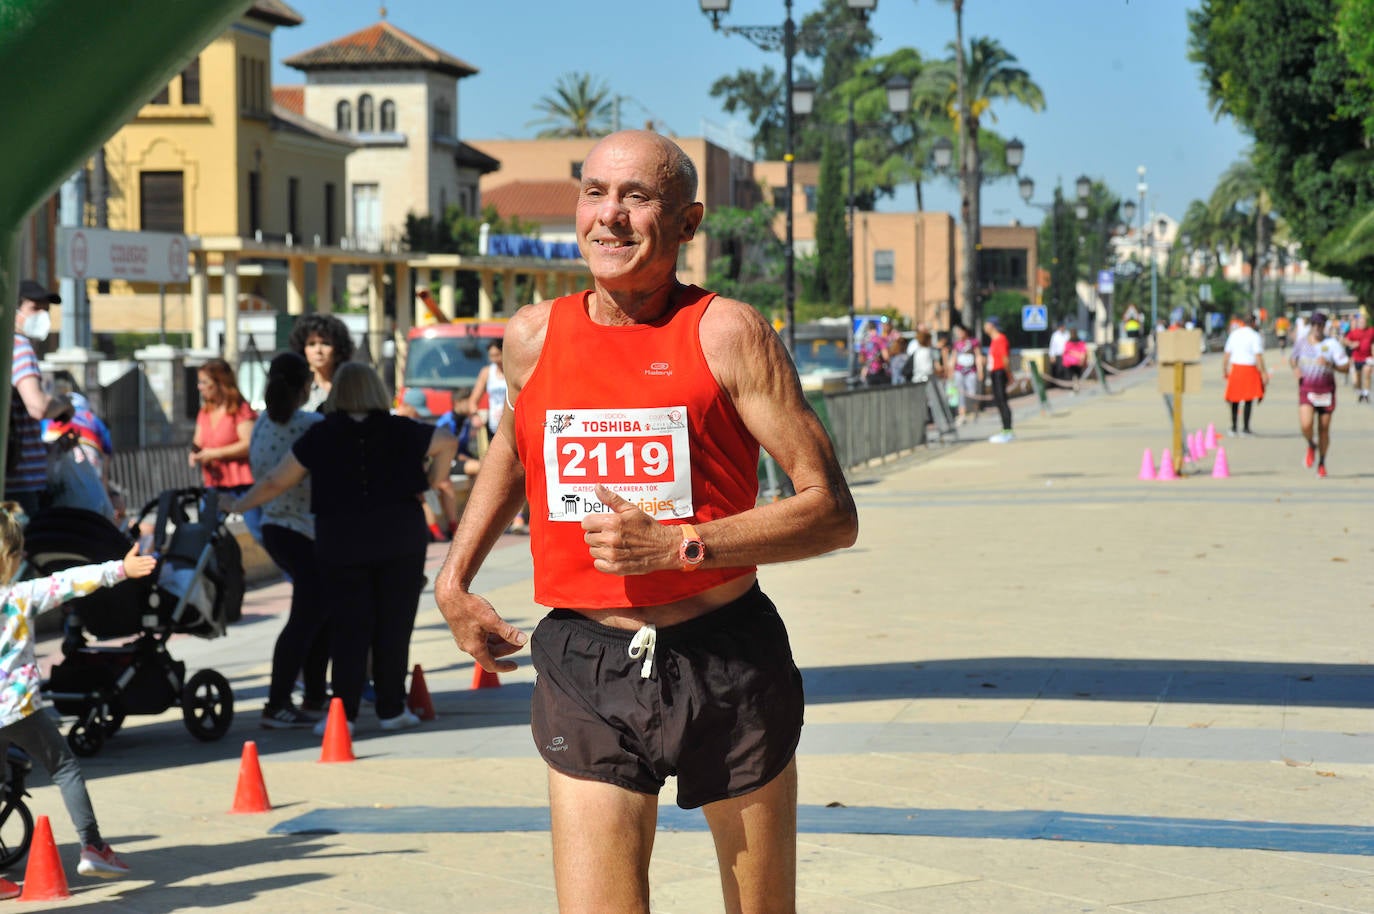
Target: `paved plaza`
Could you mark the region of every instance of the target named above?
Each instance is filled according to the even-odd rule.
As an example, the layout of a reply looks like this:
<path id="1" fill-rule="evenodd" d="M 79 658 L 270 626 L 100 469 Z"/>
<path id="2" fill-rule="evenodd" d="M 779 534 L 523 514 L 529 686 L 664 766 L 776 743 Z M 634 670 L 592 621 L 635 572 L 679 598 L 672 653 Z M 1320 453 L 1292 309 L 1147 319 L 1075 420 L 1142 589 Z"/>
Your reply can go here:
<path id="1" fill-rule="evenodd" d="M 761 580 L 787 620 L 809 697 L 800 757 L 799 909 L 807 914 L 890 912 L 1222 914 L 1374 913 L 1374 498 L 1374 411 L 1342 387 L 1327 480 L 1303 468 L 1293 378 L 1283 369 L 1254 417 L 1255 438 L 1224 439 L 1231 478 L 1213 479 L 1211 455 L 1176 482 L 1138 481 L 1142 450 L 1168 447 L 1168 421 L 1150 368 L 1112 378 L 1112 392 L 1056 393 L 1050 415 L 1022 397 L 1014 444 L 989 445 L 990 419 L 959 430 L 968 442 L 922 450 L 852 474 L 862 527 L 855 547 L 820 559 L 762 569 Z M 529 659 L 497 689 L 471 690 L 472 663 L 454 647 L 427 589 L 413 644 L 440 718 L 412 732 L 383 734 L 366 706 L 354 739 L 355 763 L 320 764 L 320 741 L 308 732 L 259 730 L 272 647 L 290 588 L 276 583 L 250 592 L 243 621 L 217 642 L 179 637 L 172 651 L 192 669 L 215 667 L 234 683 L 238 718 L 221 743 L 196 744 L 173 712 L 134 719 L 84 766 L 104 832 L 135 872 L 120 884 L 75 876 L 75 836 L 55 790 L 36 775 L 32 808 L 51 817 L 74 894 L 70 901 L 9 907 L 156 914 L 185 911 L 518 914 L 555 911 L 543 768 L 528 737 Z M 654 912 L 705 914 L 722 911 L 712 845 L 700 813 L 678 811 L 666 790 L 652 873 Z M 529 631 L 541 613 L 533 604 L 527 540 L 505 536 L 476 584 L 507 617 Z M 244 741 L 256 740 L 272 811 L 230 815 Z M 1230 420 L 1221 398 L 1220 355 L 1204 359 L 1205 390 L 1182 405 L 1189 429 Z"/>

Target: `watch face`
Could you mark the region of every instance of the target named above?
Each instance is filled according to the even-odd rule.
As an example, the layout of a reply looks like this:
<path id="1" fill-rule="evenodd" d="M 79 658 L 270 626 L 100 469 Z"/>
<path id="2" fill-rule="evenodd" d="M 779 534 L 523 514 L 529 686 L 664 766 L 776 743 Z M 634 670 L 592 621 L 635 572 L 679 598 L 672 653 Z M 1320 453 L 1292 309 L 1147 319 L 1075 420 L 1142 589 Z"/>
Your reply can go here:
<path id="1" fill-rule="evenodd" d="M 682 552 L 682 557 L 684 561 L 694 564 L 701 562 L 704 558 L 704 545 L 699 541 L 687 541 L 683 543 Z"/>

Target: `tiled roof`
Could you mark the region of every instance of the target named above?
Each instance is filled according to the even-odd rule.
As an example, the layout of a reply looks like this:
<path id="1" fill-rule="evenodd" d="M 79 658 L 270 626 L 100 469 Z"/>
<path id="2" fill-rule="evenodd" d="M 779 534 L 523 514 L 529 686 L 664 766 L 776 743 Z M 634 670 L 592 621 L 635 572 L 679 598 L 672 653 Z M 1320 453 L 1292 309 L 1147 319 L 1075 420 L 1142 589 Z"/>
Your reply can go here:
<path id="1" fill-rule="evenodd" d="M 320 70 L 398 68 L 414 68 L 434 70 L 460 79 L 478 73 L 476 68 L 410 35 L 384 20 L 377 24 L 293 56 L 284 61 L 286 65 L 305 71 Z"/>
<path id="2" fill-rule="evenodd" d="M 255 0 L 246 15 L 263 20 L 275 25 L 294 26 L 304 23 L 304 17 L 282 0 Z"/>
<path id="3" fill-rule="evenodd" d="M 492 205 L 503 218 L 517 217 L 521 219 L 540 223 L 572 221 L 581 184 L 572 178 L 551 180 L 516 180 L 482 192 L 482 207 Z"/>
<path id="4" fill-rule="evenodd" d="M 273 89 L 273 102 L 277 106 L 298 115 L 304 115 L 304 87 L 300 85 L 275 85 Z"/>

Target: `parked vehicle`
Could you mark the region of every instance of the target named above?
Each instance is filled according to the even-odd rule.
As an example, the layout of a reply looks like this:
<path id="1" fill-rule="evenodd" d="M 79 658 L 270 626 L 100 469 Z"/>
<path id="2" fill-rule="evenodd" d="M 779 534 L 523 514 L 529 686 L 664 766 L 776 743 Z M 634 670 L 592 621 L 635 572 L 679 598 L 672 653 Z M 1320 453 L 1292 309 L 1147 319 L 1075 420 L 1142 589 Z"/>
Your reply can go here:
<path id="1" fill-rule="evenodd" d="M 456 320 L 451 322 L 413 328 L 407 335 L 407 350 L 403 388 L 397 391 L 398 401 L 411 387 L 424 390 L 426 406 L 432 415 L 439 416 L 451 410 L 455 391 L 469 392 L 475 384 L 479 372 L 489 361 L 487 351 L 490 339 L 504 337 L 505 321 Z"/>

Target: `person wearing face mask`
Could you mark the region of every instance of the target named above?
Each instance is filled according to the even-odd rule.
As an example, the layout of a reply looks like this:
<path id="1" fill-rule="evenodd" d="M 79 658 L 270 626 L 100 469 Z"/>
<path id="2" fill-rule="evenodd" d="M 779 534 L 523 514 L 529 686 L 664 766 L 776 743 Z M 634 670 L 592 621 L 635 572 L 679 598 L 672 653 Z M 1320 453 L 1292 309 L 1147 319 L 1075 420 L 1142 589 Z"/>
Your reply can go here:
<path id="1" fill-rule="evenodd" d="M 39 511 L 41 494 L 47 487 L 47 452 L 42 440 L 40 423 L 45 419 L 69 419 L 72 414 L 72 405 L 65 396 L 52 397 L 43 389 L 37 356 L 31 341 L 43 342 L 51 330 L 50 306 L 61 302 L 61 298 L 31 279 L 20 283 L 18 307 L 16 311 L 11 380 L 12 385 L 8 449 L 6 460 L 5 498 L 19 503 L 31 519 Z"/>

